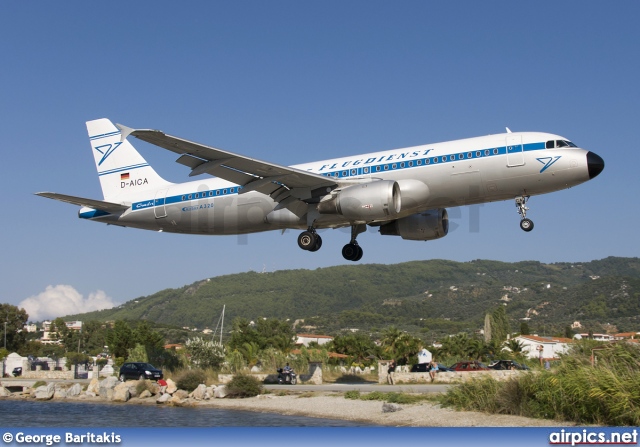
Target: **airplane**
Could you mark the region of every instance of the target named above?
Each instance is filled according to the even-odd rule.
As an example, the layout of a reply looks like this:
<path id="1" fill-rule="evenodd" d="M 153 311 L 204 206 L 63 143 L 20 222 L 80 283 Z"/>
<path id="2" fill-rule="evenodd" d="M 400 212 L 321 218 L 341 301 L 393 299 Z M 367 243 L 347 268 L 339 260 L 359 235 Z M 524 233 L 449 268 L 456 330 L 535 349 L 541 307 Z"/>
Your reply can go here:
<path id="1" fill-rule="evenodd" d="M 378 227 L 379 234 L 398 236 L 406 240 L 426 241 L 446 237 L 449 227 L 446 208 L 514 199 L 522 230 L 530 232 L 535 224 L 527 216 L 529 197 L 569 188 L 595 178 L 604 168 L 604 160 L 593 152 L 580 148 L 563 136 L 536 132 L 513 132 L 507 127 L 506 133 L 358 155 L 291 166 L 283 166 L 211 147 L 166 134 L 160 130 L 134 129 L 103 119 L 86 122 L 104 201 L 48 192 L 35 193 L 40 196 L 80 206 L 79 218 L 113 225 L 174 233 L 209 235 L 243 234 L 274 230 L 299 229 L 298 246 L 313 253 L 323 246 L 318 229 L 351 227 L 351 240 L 342 248 L 342 256 L 348 261 L 359 261 L 364 255 L 356 237 L 369 226 Z M 130 136 L 179 154 L 177 162 L 191 169 L 189 177 L 206 174 L 210 177 L 184 183 L 171 183 L 160 177 L 128 140 Z"/>

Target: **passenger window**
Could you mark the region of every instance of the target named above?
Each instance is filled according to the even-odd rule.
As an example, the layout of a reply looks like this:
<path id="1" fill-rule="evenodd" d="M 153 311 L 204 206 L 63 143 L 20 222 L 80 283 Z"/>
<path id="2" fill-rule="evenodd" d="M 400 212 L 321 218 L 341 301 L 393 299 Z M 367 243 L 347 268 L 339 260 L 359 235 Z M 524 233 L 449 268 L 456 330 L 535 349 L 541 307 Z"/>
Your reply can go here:
<path id="1" fill-rule="evenodd" d="M 551 149 L 555 147 L 555 142 L 552 140 L 546 142 L 546 149 Z"/>

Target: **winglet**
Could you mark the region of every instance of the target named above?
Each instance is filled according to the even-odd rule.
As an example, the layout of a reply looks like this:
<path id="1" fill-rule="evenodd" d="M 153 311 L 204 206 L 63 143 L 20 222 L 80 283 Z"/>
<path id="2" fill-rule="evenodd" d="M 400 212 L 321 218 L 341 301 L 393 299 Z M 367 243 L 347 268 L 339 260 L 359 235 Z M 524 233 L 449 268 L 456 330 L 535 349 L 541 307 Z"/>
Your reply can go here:
<path id="1" fill-rule="evenodd" d="M 508 133 L 512 133 L 512 131 L 508 128 L 510 127 L 506 127 L 507 134 Z"/>
<path id="2" fill-rule="evenodd" d="M 121 132 L 121 142 L 125 140 L 129 135 L 135 131 L 135 129 L 116 123 L 115 125 Z"/>

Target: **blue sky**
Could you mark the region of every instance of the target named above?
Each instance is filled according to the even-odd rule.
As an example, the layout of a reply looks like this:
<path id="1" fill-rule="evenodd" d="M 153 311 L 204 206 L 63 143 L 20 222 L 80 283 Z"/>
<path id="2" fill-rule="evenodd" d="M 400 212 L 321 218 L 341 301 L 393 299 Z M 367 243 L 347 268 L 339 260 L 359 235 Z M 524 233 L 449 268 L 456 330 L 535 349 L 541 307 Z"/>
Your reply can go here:
<path id="1" fill-rule="evenodd" d="M 340 249 L 350 239 L 347 230 L 326 231 L 319 253 L 304 252 L 296 246 L 297 231 L 256 234 L 247 238 L 174 235 L 111 227 L 77 219 L 77 208 L 32 195 L 39 190 L 102 198 L 84 122 L 104 117 L 131 127 L 161 129 L 167 133 L 283 165 L 502 132 L 506 125 L 515 131 L 542 131 L 560 134 L 605 158 L 606 168 L 597 179 L 566 191 L 532 198 L 529 204 L 536 229 L 528 234 L 521 231 L 512 201 L 481 205 L 479 231 L 470 231 L 469 208 L 449 210 L 454 226 L 446 238 L 429 242 L 411 242 L 370 232 L 359 236 L 366 263 L 393 263 L 423 259 L 585 261 L 611 256 L 639 256 L 636 224 L 640 218 L 635 196 L 640 190 L 638 137 L 640 60 L 637 56 L 640 41 L 639 2 L 474 2 L 278 1 L 208 2 L 4 2 L 0 22 L 0 123 L 2 134 L 4 216 L 0 223 L 2 241 L 0 301 L 17 304 L 28 298 L 41 304 L 40 316 L 117 303 L 205 278 L 235 272 L 323 267 L 351 263 L 342 259 Z M 188 168 L 175 163 L 176 155 L 133 139 L 133 143 L 161 175 L 173 182 L 187 181 Z"/>

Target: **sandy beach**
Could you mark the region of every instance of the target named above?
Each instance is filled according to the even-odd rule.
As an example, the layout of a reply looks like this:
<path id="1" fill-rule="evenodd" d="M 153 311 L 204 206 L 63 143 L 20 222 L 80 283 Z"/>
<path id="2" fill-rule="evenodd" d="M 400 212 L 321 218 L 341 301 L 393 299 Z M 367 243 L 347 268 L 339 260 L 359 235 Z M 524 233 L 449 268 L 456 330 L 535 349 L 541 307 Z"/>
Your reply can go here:
<path id="1" fill-rule="evenodd" d="M 402 404 L 399 411 L 386 413 L 382 411 L 383 403 L 379 401 L 369 401 L 345 399 L 341 393 L 302 393 L 304 394 L 279 396 L 269 394 L 251 398 L 239 399 L 218 399 L 197 402 L 193 405 L 249 411 L 265 412 L 313 417 L 358 421 L 369 424 L 389 426 L 433 427 L 518 427 L 567 426 L 572 424 L 517 416 L 488 414 L 477 412 L 456 411 L 451 409 L 443 408 L 436 404 L 426 402 L 415 404 Z"/>

